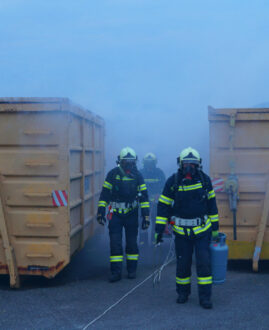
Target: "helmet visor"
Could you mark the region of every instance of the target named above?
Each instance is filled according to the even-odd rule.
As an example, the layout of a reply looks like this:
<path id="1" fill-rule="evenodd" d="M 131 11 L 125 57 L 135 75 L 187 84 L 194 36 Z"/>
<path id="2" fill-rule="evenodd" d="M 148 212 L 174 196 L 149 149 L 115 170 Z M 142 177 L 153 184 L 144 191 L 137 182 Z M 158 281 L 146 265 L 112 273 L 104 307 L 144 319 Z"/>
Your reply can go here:
<path id="1" fill-rule="evenodd" d="M 200 163 L 200 161 L 196 159 L 187 159 L 185 160 L 186 159 L 182 160 L 182 164 L 192 164 L 199 165 Z"/>

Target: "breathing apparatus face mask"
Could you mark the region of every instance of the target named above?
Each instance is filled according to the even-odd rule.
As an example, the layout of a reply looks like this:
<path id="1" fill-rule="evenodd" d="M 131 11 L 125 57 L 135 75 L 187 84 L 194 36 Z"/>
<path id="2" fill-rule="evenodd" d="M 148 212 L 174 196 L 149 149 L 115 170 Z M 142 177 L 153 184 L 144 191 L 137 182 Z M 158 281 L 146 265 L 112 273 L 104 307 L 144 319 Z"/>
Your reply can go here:
<path id="1" fill-rule="evenodd" d="M 192 177 L 196 174 L 198 166 L 196 164 L 188 163 L 183 163 L 182 166 L 182 172 L 184 176 L 188 176 L 188 175 Z"/>
<path id="2" fill-rule="evenodd" d="M 124 159 L 120 160 L 120 165 L 125 172 L 128 173 L 133 173 L 137 170 L 136 165 L 136 160 L 134 159 Z"/>
<path id="3" fill-rule="evenodd" d="M 145 169 L 150 170 L 154 169 L 156 166 L 156 162 L 153 160 L 144 160 L 143 164 Z"/>

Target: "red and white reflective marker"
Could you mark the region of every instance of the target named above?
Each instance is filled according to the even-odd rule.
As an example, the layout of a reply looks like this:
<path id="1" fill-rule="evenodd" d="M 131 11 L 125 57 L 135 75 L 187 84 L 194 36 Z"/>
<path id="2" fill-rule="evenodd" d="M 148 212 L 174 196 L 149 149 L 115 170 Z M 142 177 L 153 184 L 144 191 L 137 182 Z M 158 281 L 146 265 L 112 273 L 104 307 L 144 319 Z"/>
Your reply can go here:
<path id="1" fill-rule="evenodd" d="M 67 192 L 64 190 L 56 190 L 52 192 L 52 197 L 53 205 L 57 207 L 63 206 L 67 206 L 68 205 L 68 201 Z"/>
<path id="2" fill-rule="evenodd" d="M 213 180 L 212 178 L 212 183 L 214 191 L 217 192 L 223 192 L 224 190 L 224 179 L 220 178 L 214 178 Z"/>

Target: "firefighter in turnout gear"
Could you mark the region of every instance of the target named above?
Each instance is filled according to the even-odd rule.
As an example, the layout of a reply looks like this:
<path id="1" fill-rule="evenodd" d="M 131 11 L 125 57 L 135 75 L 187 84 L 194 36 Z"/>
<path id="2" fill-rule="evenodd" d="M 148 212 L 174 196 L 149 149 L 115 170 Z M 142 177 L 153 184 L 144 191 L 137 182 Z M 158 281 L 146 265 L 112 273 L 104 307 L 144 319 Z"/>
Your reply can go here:
<path id="1" fill-rule="evenodd" d="M 161 193 L 165 183 L 165 176 L 162 170 L 156 166 L 157 162 L 157 160 L 156 156 L 152 153 L 148 153 L 144 156 L 143 161 L 143 167 L 141 170 L 141 174 L 142 174 L 148 189 L 149 200 L 152 200 L 157 195 L 159 196 Z"/>
<path id="2" fill-rule="evenodd" d="M 212 308 L 211 296 L 212 280 L 210 256 L 210 243 L 213 236 L 213 240 L 218 237 L 218 212 L 215 195 L 210 178 L 201 169 L 201 159 L 199 154 L 196 150 L 189 147 L 183 150 L 178 159 L 179 169 L 177 173 L 172 175 L 166 182 L 163 192 L 159 199 L 156 222 L 155 235 L 156 243 L 162 242 L 162 234 L 166 224 L 169 220 L 173 226 L 173 230 L 175 237 L 175 247 L 177 259 L 176 280 L 176 285 L 178 296 L 177 303 L 186 303 L 191 292 L 191 267 L 193 250 L 195 250 L 196 258 L 196 265 L 199 299 L 200 305 L 204 308 L 208 309 Z"/>
<path id="3" fill-rule="evenodd" d="M 147 153 L 143 159 L 143 167 L 140 171 L 143 177 L 147 187 L 150 204 L 150 221 L 151 225 L 149 229 L 146 234 L 140 236 L 140 244 L 148 243 L 150 245 L 154 244 L 155 221 L 157 213 L 157 206 L 158 200 L 164 186 L 165 182 L 165 176 L 162 170 L 156 166 L 157 162 L 157 157 L 152 153 Z"/>
<path id="4" fill-rule="evenodd" d="M 126 241 L 126 253 L 128 278 L 132 279 L 136 277 L 137 262 L 139 257 L 137 244 L 138 228 L 138 207 L 140 204 L 143 221 L 142 222 L 142 229 L 147 229 L 149 226 L 149 206 L 147 190 L 143 177 L 137 169 L 136 165 L 137 157 L 133 149 L 127 147 L 122 149 L 118 158 L 117 166 L 108 173 L 103 186 L 98 205 L 97 220 L 102 226 L 106 221 L 106 207 L 108 206 L 109 211 L 108 215 L 109 223 L 110 249 L 110 266 L 111 274 L 109 278 L 110 282 L 114 282 L 121 279 L 123 257 L 122 238 L 122 231 L 124 226 Z"/>

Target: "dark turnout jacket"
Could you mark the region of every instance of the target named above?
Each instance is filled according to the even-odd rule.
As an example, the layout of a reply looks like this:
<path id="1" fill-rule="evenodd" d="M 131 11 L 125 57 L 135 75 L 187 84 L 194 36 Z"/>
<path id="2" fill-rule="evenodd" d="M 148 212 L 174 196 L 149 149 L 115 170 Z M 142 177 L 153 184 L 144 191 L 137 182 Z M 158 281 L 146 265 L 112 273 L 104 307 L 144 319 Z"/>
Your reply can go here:
<path id="1" fill-rule="evenodd" d="M 192 229 L 193 234 L 198 235 L 210 229 L 214 231 L 218 230 L 219 224 L 219 218 L 215 195 L 210 178 L 204 172 L 200 171 L 190 180 L 185 180 L 179 170 L 177 174 L 173 174 L 166 182 L 164 189 L 159 199 L 156 222 L 156 233 L 163 233 L 166 224 L 172 216 L 174 216 L 185 219 L 204 218 L 204 223 L 200 226 L 188 228 L 173 225 L 174 232 L 180 235 L 188 235 Z"/>
<path id="2" fill-rule="evenodd" d="M 165 176 L 162 170 L 156 167 L 152 169 L 141 168 L 141 173 L 147 186 L 148 192 L 149 197 L 153 197 L 152 196 L 161 194 L 163 188 L 165 183 Z"/>
<path id="3" fill-rule="evenodd" d="M 136 210 L 139 204 L 141 208 L 142 216 L 149 216 L 149 204 L 148 199 L 147 188 L 142 175 L 137 169 L 135 173 L 127 174 L 118 166 L 109 171 L 104 182 L 99 201 L 98 208 L 106 208 L 110 203 L 113 208 L 113 212 L 117 213 L 118 215 L 125 216 Z M 116 203 L 123 203 L 123 207 L 115 207 Z"/>

